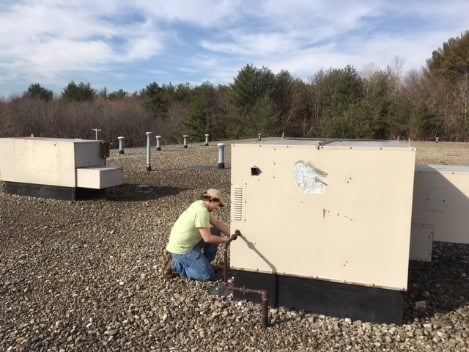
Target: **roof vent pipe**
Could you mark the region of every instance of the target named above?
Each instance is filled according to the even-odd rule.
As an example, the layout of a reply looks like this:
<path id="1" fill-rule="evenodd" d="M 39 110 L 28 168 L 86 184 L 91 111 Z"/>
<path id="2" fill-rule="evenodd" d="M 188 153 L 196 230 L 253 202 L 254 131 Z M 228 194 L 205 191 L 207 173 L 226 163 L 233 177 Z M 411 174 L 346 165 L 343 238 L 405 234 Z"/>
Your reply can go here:
<path id="1" fill-rule="evenodd" d="M 223 143 L 219 143 L 217 144 L 218 150 L 218 163 L 217 165 L 218 169 L 223 169 L 225 168 L 225 164 L 224 160 L 225 160 L 224 156 L 225 144 Z"/>
<path id="2" fill-rule="evenodd" d="M 156 149 L 157 151 L 161 151 L 161 136 L 159 135 L 154 137 L 156 138 Z"/>
<path id="3" fill-rule="evenodd" d="M 152 132 L 146 132 L 146 138 L 147 142 L 146 149 L 146 171 L 151 171 L 151 138 Z"/>
<path id="4" fill-rule="evenodd" d="M 125 137 L 123 136 L 119 136 L 118 139 L 119 150 L 119 154 L 124 154 L 125 142 Z"/>
<path id="5" fill-rule="evenodd" d="M 95 140 L 98 140 L 98 134 L 101 130 L 102 129 L 95 128 L 91 129 L 95 131 Z"/>

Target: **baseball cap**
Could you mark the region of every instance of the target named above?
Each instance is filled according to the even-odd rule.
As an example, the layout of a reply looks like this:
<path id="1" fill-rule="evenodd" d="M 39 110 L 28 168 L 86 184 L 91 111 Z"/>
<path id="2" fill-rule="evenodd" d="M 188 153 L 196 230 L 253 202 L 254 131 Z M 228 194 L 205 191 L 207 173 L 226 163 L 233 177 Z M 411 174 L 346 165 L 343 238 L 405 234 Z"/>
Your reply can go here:
<path id="1" fill-rule="evenodd" d="M 211 199 L 218 199 L 223 207 L 224 205 L 225 207 L 225 202 L 222 195 L 221 191 L 217 189 L 212 188 L 207 190 L 206 190 L 203 195 L 203 196 L 208 197 Z"/>

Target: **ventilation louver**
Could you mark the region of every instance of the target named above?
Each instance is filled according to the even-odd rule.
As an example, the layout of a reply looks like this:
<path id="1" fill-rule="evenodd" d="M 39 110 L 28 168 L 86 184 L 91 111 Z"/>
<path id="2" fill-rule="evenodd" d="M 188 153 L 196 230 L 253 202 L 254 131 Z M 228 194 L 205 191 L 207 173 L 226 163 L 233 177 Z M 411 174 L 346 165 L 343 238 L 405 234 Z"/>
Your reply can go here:
<path id="1" fill-rule="evenodd" d="M 244 202 L 243 195 L 243 188 L 235 188 L 237 187 L 233 188 L 233 202 L 232 207 L 233 205 L 233 220 L 236 221 L 242 221 L 243 219 L 243 206 Z"/>

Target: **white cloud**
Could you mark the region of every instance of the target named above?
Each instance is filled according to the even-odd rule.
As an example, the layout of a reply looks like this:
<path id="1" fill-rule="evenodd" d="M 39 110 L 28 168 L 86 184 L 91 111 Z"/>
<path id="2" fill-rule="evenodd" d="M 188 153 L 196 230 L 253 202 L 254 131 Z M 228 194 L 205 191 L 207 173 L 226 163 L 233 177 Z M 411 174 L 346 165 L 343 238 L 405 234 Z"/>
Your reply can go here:
<path id="1" fill-rule="evenodd" d="M 349 2 L 336 1 L 322 2 L 296 0 L 286 3 L 272 0 L 263 3 L 264 18 L 270 18 L 269 24 L 253 35 L 250 28 L 231 33 L 226 37 L 203 41 L 202 46 L 215 52 L 240 55 L 248 62 L 252 62 L 257 66 L 267 66 L 275 72 L 285 69 L 295 75 L 306 78 L 321 69 L 351 65 L 359 68 L 371 62 L 381 69 L 391 64 L 396 57 L 401 58 L 404 64 L 404 71 L 424 66 L 432 51 L 448 40 L 452 33 L 458 34 L 457 30 L 442 30 L 438 27 L 464 28 L 459 21 L 469 9 L 468 2 L 457 1 L 456 9 L 449 10 L 448 3 L 443 6 L 439 3 L 409 5 L 373 1 Z M 390 21 L 395 14 L 412 18 L 412 16 L 422 17 L 426 21 L 434 21 L 437 16 L 439 20 L 432 31 L 427 28 L 416 28 L 412 22 L 407 30 L 396 23 L 396 32 L 368 32 L 369 26 L 368 21 Z M 452 23 L 452 18 L 456 18 L 456 23 Z M 257 11 L 262 5 L 258 5 Z M 288 27 L 288 31 L 282 30 Z"/>
<path id="2" fill-rule="evenodd" d="M 244 3 L 240 0 L 201 0 L 197 1 L 191 0 L 156 1 L 140 0 L 133 2 L 142 12 L 147 13 L 154 18 L 170 22 L 177 21 L 206 27 L 210 27 L 231 22 L 238 18 L 242 6 L 249 6 L 249 2 Z"/>
<path id="3" fill-rule="evenodd" d="M 23 2 L 16 3 L 3 13 L 0 19 L 0 58 L 0 67 L 8 73 L 10 80 L 16 79 L 43 80 L 53 81 L 68 71 L 79 71 L 96 72 L 105 68 L 107 64 L 115 62 L 128 62 L 134 60 L 145 60 L 157 54 L 163 47 L 163 38 L 152 21 L 144 19 L 133 22 L 126 20 L 125 6 L 110 6 L 98 1 L 65 2 L 47 0 L 49 1 Z M 124 21 L 120 23 L 114 20 L 120 17 Z"/>
<path id="4" fill-rule="evenodd" d="M 93 70 L 93 66 L 102 64 L 111 59 L 113 54 L 112 50 L 107 44 L 102 41 L 76 41 L 64 39 L 55 39 L 41 44 L 35 50 L 34 56 L 31 57 L 29 62 L 40 69 L 45 71 L 52 66 L 54 70 L 60 71 L 70 69 L 74 70 L 85 69 Z"/>
<path id="5" fill-rule="evenodd" d="M 222 53 L 241 55 L 263 56 L 284 51 L 288 51 L 297 45 L 297 40 L 291 34 L 275 33 L 241 33 L 235 31 L 225 40 L 219 40 L 215 42 L 204 40 L 200 43 L 203 47 L 209 50 Z M 231 39 L 231 42 L 227 41 Z"/>
<path id="6" fill-rule="evenodd" d="M 281 26 L 303 26 L 307 25 L 316 27 L 318 30 L 322 27 L 333 27 L 341 30 L 353 28 L 360 24 L 360 21 L 363 17 L 373 15 L 376 11 L 379 5 L 379 1 L 349 1 L 345 2 L 341 0 L 317 1 L 313 1 L 291 0 L 287 3 L 283 1 L 273 0 L 265 1 L 263 8 L 266 12 L 265 17 L 271 17 L 279 21 Z"/>
<path id="7" fill-rule="evenodd" d="M 114 57 L 115 60 L 123 59 L 125 61 L 130 61 L 136 59 L 147 59 L 151 57 L 157 53 L 161 50 L 162 46 L 161 42 L 150 36 L 146 36 L 141 38 L 136 38 L 130 42 L 125 51 L 127 54 L 121 57 L 117 54 L 118 58 Z"/>
<path id="8" fill-rule="evenodd" d="M 153 72 L 158 77 L 170 78 L 163 82 L 208 81 L 215 83 L 230 83 L 239 70 L 246 64 L 269 68 L 276 72 L 285 69 L 297 76 L 308 78 L 320 69 L 353 65 L 358 69 L 371 62 L 384 69 L 397 56 L 404 60 L 404 70 L 424 66 L 431 53 L 451 37 L 459 35 L 467 28 L 468 0 L 453 0 L 445 2 L 434 0 L 405 1 L 363 0 L 354 1 L 284 0 L 175 0 L 171 1 L 127 0 L 100 1 L 92 0 L 18 0 L 0 3 L 0 95 L 35 82 L 64 86 L 71 80 L 79 81 L 81 77 L 113 82 L 114 77 L 134 76 L 133 69 L 143 72 Z M 156 78 L 139 73 L 143 87 Z"/>
<path id="9" fill-rule="evenodd" d="M 249 24 L 225 31 L 220 35 L 212 39 L 203 40 L 201 43 L 204 48 L 220 53 L 241 55 L 254 60 L 261 60 L 272 61 L 272 56 L 282 57 L 286 54 L 294 56 L 309 57 L 311 52 L 317 50 L 322 51 L 323 46 L 329 47 L 337 41 L 337 37 L 344 36 L 353 31 L 360 29 L 364 25 L 360 20 L 367 16 L 371 16 L 375 10 L 375 2 L 354 4 L 355 2 L 344 3 L 340 1 L 321 2 L 317 1 L 303 1 L 297 0 L 285 2 L 271 0 L 263 2 L 257 2 L 253 10 L 265 23 L 260 29 Z M 286 59 L 287 62 L 297 61 L 297 58 L 293 60 Z M 340 57 L 344 59 L 344 55 L 339 52 Z"/>

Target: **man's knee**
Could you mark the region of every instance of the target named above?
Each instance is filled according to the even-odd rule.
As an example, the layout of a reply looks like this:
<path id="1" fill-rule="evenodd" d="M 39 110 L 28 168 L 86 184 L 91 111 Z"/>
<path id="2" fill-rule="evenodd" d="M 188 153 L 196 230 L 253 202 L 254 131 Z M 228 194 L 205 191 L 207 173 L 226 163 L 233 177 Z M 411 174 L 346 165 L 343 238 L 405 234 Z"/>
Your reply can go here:
<path id="1" fill-rule="evenodd" d="M 214 269 L 210 270 L 196 271 L 192 273 L 189 278 L 192 279 L 200 281 L 211 281 L 215 280 L 215 274 L 213 270 Z"/>
<path id="2" fill-rule="evenodd" d="M 205 272 L 200 275 L 198 280 L 201 281 L 211 281 L 215 280 L 215 274 L 212 270 L 212 272 Z"/>

